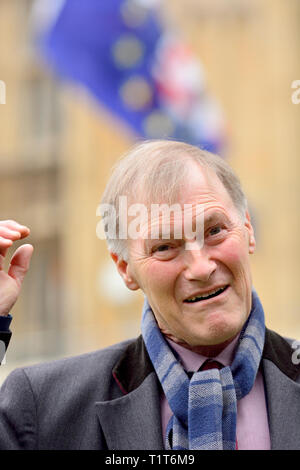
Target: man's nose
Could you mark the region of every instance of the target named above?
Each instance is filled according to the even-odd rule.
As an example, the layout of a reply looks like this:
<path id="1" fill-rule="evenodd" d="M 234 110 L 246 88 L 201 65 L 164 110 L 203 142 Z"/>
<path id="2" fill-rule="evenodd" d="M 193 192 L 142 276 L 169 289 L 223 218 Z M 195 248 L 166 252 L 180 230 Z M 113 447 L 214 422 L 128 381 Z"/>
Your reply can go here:
<path id="1" fill-rule="evenodd" d="M 196 280 L 204 282 L 207 282 L 215 271 L 217 267 L 216 263 L 211 257 L 207 249 L 203 248 L 199 248 L 195 242 L 195 246 L 190 246 L 190 250 L 185 250 L 185 269 L 184 274 L 187 280 Z"/>

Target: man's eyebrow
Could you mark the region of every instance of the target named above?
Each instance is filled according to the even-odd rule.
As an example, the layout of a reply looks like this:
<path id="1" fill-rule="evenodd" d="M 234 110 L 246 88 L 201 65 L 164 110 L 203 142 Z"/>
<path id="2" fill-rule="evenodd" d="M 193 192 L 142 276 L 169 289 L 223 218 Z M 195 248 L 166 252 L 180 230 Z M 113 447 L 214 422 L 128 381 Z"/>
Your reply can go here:
<path id="1" fill-rule="evenodd" d="M 145 241 L 148 245 L 158 242 L 165 241 L 172 241 L 177 238 L 175 236 L 175 232 L 171 227 L 169 236 L 164 236 L 164 234 L 160 231 L 157 238 L 157 236 L 156 235 L 153 239 L 151 236 L 151 231 L 147 232 L 147 237 L 144 239 Z"/>
<path id="2" fill-rule="evenodd" d="M 215 212 L 205 215 L 204 216 L 204 222 L 205 224 L 209 224 L 213 222 L 222 220 L 223 221 L 229 221 L 229 217 L 224 214 L 220 212 Z"/>

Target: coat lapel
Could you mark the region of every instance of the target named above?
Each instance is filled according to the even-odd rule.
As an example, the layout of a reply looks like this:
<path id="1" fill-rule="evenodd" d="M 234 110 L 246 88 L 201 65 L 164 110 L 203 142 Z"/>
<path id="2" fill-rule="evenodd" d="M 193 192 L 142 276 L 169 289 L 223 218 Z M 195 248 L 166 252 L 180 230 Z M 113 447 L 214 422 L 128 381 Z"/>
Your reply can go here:
<path id="1" fill-rule="evenodd" d="M 293 364 L 292 359 L 293 350 L 288 342 L 275 333 L 267 330 L 263 362 L 262 361 L 265 384 L 266 396 L 269 420 L 269 425 L 272 450 L 300 450 L 300 402 L 299 365 Z"/>
<path id="2" fill-rule="evenodd" d="M 96 409 L 100 424 L 104 434 L 108 448 L 112 450 L 144 450 L 163 449 L 162 433 L 161 428 L 160 406 L 159 389 L 156 377 L 153 371 L 145 379 L 140 386 L 129 393 L 119 398 L 113 400 L 95 403 Z"/>
<path id="3" fill-rule="evenodd" d="M 271 444 L 271 450 L 300 450 L 300 384 L 293 381 L 283 373 L 270 361 L 265 360 L 263 364 L 266 388 L 266 395 L 269 419 L 269 424 Z"/>

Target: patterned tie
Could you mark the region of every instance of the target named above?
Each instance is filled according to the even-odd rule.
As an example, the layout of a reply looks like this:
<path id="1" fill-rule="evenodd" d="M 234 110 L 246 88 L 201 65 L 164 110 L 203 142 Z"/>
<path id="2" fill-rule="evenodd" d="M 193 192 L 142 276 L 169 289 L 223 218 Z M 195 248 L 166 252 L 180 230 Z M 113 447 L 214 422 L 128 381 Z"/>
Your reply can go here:
<path id="1" fill-rule="evenodd" d="M 202 365 L 199 369 L 199 371 L 203 371 L 208 370 L 215 368 L 219 369 L 219 370 L 223 368 L 224 366 L 220 362 L 213 360 L 207 359 Z M 189 376 L 190 380 L 194 372 L 187 372 L 188 378 Z M 238 450 L 238 446 L 237 439 L 236 437 L 236 450 Z"/>

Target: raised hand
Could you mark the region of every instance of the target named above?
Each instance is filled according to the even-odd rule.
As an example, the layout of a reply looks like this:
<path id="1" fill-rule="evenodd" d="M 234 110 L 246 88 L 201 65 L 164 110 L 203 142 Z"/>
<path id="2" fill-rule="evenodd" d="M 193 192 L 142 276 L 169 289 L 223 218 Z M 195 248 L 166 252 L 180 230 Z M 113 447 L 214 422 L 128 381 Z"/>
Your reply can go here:
<path id="1" fill-rule="evenodd" d="M 0 221 L 0 315 L 5 316 L 9 314 L 19 295 L 22 283 L 29 266 L 33 250 L 33 246 L 29 244 L 25 244 L 19 247 L 14 253 L 10 261 L 10 263 L 7 273 L 4 269 L 4 261 L 8 250 L 16 240 L 22 239 L 28 236 L 30 232 L 30 229 L 12 220 L 7 220 L 5 221 Z"/>

